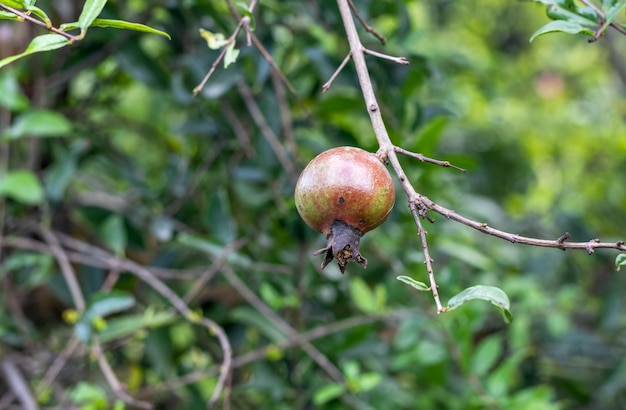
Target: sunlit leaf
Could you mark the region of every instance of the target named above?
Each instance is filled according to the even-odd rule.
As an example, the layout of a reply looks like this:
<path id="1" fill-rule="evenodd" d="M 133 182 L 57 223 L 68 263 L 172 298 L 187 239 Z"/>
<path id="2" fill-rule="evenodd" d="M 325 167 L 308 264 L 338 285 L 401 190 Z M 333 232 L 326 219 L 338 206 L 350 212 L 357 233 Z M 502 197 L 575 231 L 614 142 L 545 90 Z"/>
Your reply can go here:
<path id="1" fill-rule="evenodd" d="M 424 283 L 416 280 L 408 276 L 397 276 L 396 279 L 401 281 L 416 289 L 420 291 L 430 291 L 430 287 L 428 286 Z"/>
<path id="2" fill-rule="evenodd" d="M 455 309 L 467 302 L 476 299 L 480 299 L 491 302 L 494 305 L 501 311 L 507 324 L 513 319 L 510 310 L 510 302 L 508 297 L 504 291 L 497 287 L 481 285 L 477 285 L 466 289 L 456 295 L 449 300 L 447 308 L 449 310 Z"/>
<path id="3" fill-rule="evenodd" d="M 228 44 L 228 40 L 224 36 L 223 34 L 219 33 L 213 33 L 207 30 L 200 28 L 199 31 L 202 38 L 206 40 L 209 48 L 214 49 L 218 49 Z"/>
<path id="4" fill-rule="evenodd" d="M 34 38 L 24 52 L 16 55 L 10 56 L 0 60 L 0 68 L 1 68 L 19 59 L 32 54 L 47 51 L 55 50 L 70 44 L 66 37 L 58 34 L 44 34 Z"/>
<path id="5" fill-rule="evenodd" d="M 34 173 L 28 170 L 16 170 L 0 176 L 0 196 L 7 196 L 19 202 L 30 205 L 34 205 L 42 202 L 44 198 L 44 190 L 39 180 Z"/>

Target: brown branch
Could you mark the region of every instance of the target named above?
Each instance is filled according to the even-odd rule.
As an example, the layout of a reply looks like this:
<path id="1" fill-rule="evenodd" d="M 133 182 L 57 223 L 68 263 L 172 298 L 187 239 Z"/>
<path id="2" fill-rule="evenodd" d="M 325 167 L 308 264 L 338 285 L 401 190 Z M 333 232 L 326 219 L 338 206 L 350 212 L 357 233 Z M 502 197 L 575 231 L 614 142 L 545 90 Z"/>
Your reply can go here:
<path id="1" fill-rule="evenodd" d="M 26 410 L 39 410 L 39 406 L 33 395 L 28 383 L 20 370 L 10 357 L 5 355 L 0 362 L 0 372 L 4 377 L 7 386 L 20 403 L 21 409 Z"/>
<path id="2" fill-rule="evenodd" d="M 224 357 L 220 369 L 220 376 L 209 403 L 211 405 L 219 399 L 231 368 L 232 350 L 225 332 L 217 323 L 205 317 L 200 317 L 189 309 L 183 300 L 148 269 L 129 260 L 120 258 L 105 250 L 60 233 L 53 232 L 58 239 L 60 244 L 75 251 L 86 253 L 99 260 L 100 264 L 109 269 L 130 272 L 147 284 L 168 301 L 185 319 L 194 324 L 198 324 L 208 329 L 208 331 L 218 339 Z M 23 239 L 16 241 L 15 238 L 7 237 L 3 246 L 28 245 L 34 245 L 33 243 L 29 243 Z M 24 222 L 24 226 L 32 228 L 32 224 Z"/>
<path id="3" fill-rule="evenodd" d="M 82 39 L 81 37 L 75 36 L 68 33 L 62 30 L 51 25 L 50 22 L 47 23 L 32 17 L 27 13 L 25 13 L 6 5 L 0 2 L 0 8 L 10 12 L 14 14 L 23 20 L 28 21 L 32 23 L 42 27 L 52 32 L 60 35 L 68 39 L 69 43 L 73 43 Z"/>
<path id="4" fill-rule="evenodd" d="M 584 249 L 591 255 L 597 248 L 606 248 L 626 251 L 625 241 L 611 242 L 601 242 L 597 239 L 593 239 L 587 242 L 567 242 L 565 236 L 554 240 L 546 240 L 521 236 L 492 228 L 486 223 L 475 221 L 460 215 L 453 211 L 437 204 L 417 192 L 408 179 L 397 157 L 398 153 L 407 154 L 405 150 L 399 149 L 393 145 L 384 124 L 375 95 L 364 56 L 367 51 L 362 45 L 358 35 L 350 9 L 349 0 L 337 0 L 337 2 L 350 48 L 350 53 L 355 66 L 361 89 L 373 129 L 379 145 L 378 155 L 392 167 L 409 200 L 409 206 L 416 220 L 421 239 L 428 271 L 431 282 L 431 291 L 436 295 L 437 291 L 432 270 L 428 265 L 431 261 L 426 243 L 424 231 L 419 217 L 423 217 L 432 222 L 435 221 L 426 213 L 424 208 L 432 210 L 444 216 L 487 234 L 507 240 L 513 243 L 517 243 L 562 249 Z M 420 160 L 419 154 L 412 155 Z M 442 311 L 438 304 L 437 308 L 438 312 Z"/>
<path id="5" fill-rule="evenodd" d="M 424 216 L 424 210 L 422 209 L 418 210 L 416 203 L 410 203 L 409 207 L 418 228 L 418 234 L 420 237 L 425 258 L 424 264 L 426 265 L 430 283 L 430 289 L 433 295 L 437 309 L 437 313 L 443 312 L 444 308 L 441 303 L 438 292 L 438 286 L 436 282 L 432 265 L 433 260 L 430 255 L 426 238 L 427 233 L 422 225 L 421 220 Z"/>
<path id="6" fill-rule="evenodd" d="M 283 319 L 279 316 L 256 295 L 230 268 L 226 267 L 222 272 L 227 281 L 235 288 L 244 299 L 258 311 L 269 319 L 283 334 L 289 338 L 297 337 L 298 333 Z M 322 353 L 310 343 L 306 342 L 302 345 L 303 350 L 336 382 L 343 382 L 343 375 L 339 369 Z"/>
<path id="7" fill-rule="evenodd" d="M 249 27 L 250 17 L 243 17 L 240 21 L 232 35 L 228 38 L 226 43 L 221 49 L 220 53 L 205 76 L 197 86 L 193 90 L 193 95 L 195 96 L 202 91 L 208 81 L 219 65 L 222 61 L 229 47 L 235 40 L 241 29 L 245 27 L 249 32 Z"/>
<path id="8" fill-rule="evenodd" d="M 80 345 L 79 340 L 74 336 L 72 336 L 60 354 L 58 354 L 53 362 L 45 373 L 36 390 L 37 394 L 40 395 L 50 387 L 69 359 Z"/>
<path id="9" fill-rule="evenodd" d="M 606 249 L 614 249 L 622 251 L 626 251 L 626 247 L 624 241 L 608 242 L 602 242 L 598 239 L 592 239 L 586 242 L 567 242 L 568 234 L 563 235 L 555 240 L 549 240 L 523 236 L 507 232 L 490 227 L 487 223 L 476 221 L 458 214 L 454 211 L 437 204 L 426 197 L 418 194 L 418 196 L 411 198 L 409 202 L 421 203 L 428 208 L 440 214 L 448 219 L 456 221 L 486 234 L 506 240 L 512 243 L 516 243 L 540 247 L 555 248 L 564 250 L 573 249 L 586 250 L 589 254 L 593 254 L 595 249 L 603 248 Z"/>
<path id="10" fill-rule="evenodd" d="M 247 239 L 240 239 L 224 247 L 223 252 L 202 275 L 197 280 L 183 298 L 186 303 L 188 303 L 198 296 L 204 289 L 210 280 L 224 267 L 225 263 L 232 252 L 235 252 L 243 247 L 247 243 Z"/>
<path id="11" fill-rule="evenodd" d="M 239 80 L 238 84 L 238 88 L 241 96 L 252 118 L 269 144 L 286 173 L 292 178 L 295 178 L 297 172 L 294 164 L 275 133 L 267 122 L 260 108 L 255 100 L 251 90 L 245 82 Z"/>
<path id="12" fill-rule="evenodd" d="M 277 350 L 282 351 L 299 347 L 308 342 L 309 343 L 315 340 L 356 327 L 379 322 L 388 319 L 401 318 L 406 316 L 412 314 L 412 310 L 398 310 L 376 315 L 368 315 L 353 317 L 325 325 L 322 325 L 296 335 L 284 341 L 267 345 L 245 353 L 232 359 L 232 368 L 235 369 L 260 360 L 267 358 L 269 354 Z M 218 373 L 220 366 L 214 366 L 209 368 L 196 371 L 189 373 L 178 378 L 156 386 L 151 386 L 142 390 L 139 395 L 142 397 L 148 397 L 159 393 L 168 392 L 189 384 L 192 384 Z"/>

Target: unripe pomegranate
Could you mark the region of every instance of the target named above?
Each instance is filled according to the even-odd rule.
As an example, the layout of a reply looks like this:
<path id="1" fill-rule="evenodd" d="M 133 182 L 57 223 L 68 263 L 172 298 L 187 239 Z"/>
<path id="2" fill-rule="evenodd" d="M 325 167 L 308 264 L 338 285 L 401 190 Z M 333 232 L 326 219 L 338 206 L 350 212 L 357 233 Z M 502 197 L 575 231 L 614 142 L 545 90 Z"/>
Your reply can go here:
<path id="1" fill-rule="evenodd" d="M 360 253 L 359 247 L 360 239 L 364 234 L 382 224 L 392 210 L 395 200 L 395 192 L 392 178 L 382 162 L 376 155 L 355 147 L 338 147 L 323 152 L 313 159 L 302 172 L 296 184 L 295 193 L 295 202 L 299 214 L 310 227 L 324 234 L 328 241 L 326 247 L 315 252 L 315 255 L 327 252 L 321 268 L 326 267 L 331 260 L 336 259 L 342 274 L 348 261 L 355 260 L 365 268 L 368 262 Z"/>

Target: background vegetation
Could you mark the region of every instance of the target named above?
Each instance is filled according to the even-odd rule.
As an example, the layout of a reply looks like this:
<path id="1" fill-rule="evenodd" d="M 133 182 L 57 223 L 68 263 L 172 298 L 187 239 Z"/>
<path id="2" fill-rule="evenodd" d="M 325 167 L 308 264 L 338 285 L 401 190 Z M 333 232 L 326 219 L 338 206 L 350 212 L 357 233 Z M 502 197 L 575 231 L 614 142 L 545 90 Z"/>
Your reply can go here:
<path id="1" fill-rule="evenodd" d="M 498 286 L 509 294 L 514 321 L 507 325 L 491 306 L 476 301 L 439 316 L 428 293 L 418 293 L 394 279 L 401 274 L 427 281 L 423 252 L 406 199 L 400 189 L 389 221 L 363 238 L 362 251 L 370 260 L 366 271 L 351 265 L 344 276 L 332 265 L 322 272 L 312 252 L 324 246 L 324 238 L 301 222 L 293 203 L 293 189 L 298 173 L 316 153 L 342 144 L 374 151 L 378 148 L 351 62 L 324 94 L 321 90 L 349 50 L 335 1 L 262 2 L 254 9 L 255 35 L 293 87 L 291 93 L 256 47 L 246 47 L 245 35 L 238 36 L 239 57 L 226 70 L 221 64 L 196 98 L 191 94 L 219 55 L 199 33 L 199 28 L 230 36 L 237 24 L 224 1 L 137 1 L 108 3 L 100 17 L 147 24 L 172 36 L 94 27 L 75 45 L 26 57 L 0 70 L 0 228 L 0 360 L 0 408 L 21 408 L 18 391 L 34 397 L 42 408 L 131 408 L 151 404 L 159 408 L 205 408 L 217 385 L 224 352 L 212 325 L 223 327 L 234 352 L 233 370 L 218 404 L 230 408 L 539 409 L 626 408 L 625 277 L 615 271 L 615 251 L 578 252 L 526 247 L 490 237 L 434 214 L 428 238 L 443 301 L 474 283 Z M 361 16 L 388 40 L 385 47 L 359 27 L 366 47 L 409 59 L 409 67 L 370 57 L 367 63 L 392 141 L 398 146 L 466 168 L 467 174 L 402 157 L 407 175 L 419 192 L 457 212 L 509 232 L 555 240 L 567 230 L 573 240 L 617 241 L 626 237 L 626 103 L 626 38 L 610 31 L 590 45 L 582 35 L 551 34 L 528 42 L 535 31 L 549 21 L 543 6 L 523 1 L 357 1 Z M 19 53 L 43 30 L 27 22 L 0 22 L 0 58 Z M 77 21 L 83 6 L 71 1 L 39 2 L 54 24 Z M 67 274 L 77 276 L 86 306 L 78 306 Z M 176 294 L 192 309 L 171 308 Z M 153 278 L 161 280 L 174 295 L 162 290 Z M 20 391 L 9 380 L 27 381 Z"/>

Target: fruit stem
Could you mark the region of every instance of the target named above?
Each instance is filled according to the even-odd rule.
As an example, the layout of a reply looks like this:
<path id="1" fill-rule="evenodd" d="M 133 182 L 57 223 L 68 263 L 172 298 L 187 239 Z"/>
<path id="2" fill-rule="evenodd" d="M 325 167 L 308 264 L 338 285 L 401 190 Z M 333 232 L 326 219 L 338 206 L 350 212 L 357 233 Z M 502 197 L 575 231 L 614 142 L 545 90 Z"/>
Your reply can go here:
<path id="1" fill-rule="evenodd" d="M 359 249 L 360 241 L 363 234 L 360 230 L 347 224 L 340 220 L 335 220 L 330 226 L 330 233 L 327 238 L 327 246 L 315 252 L 314 255 L 318 255 L 326 252 L 325 258 L 320 267 L 324 269 L 333 259 L 337 260 L 338 265 L 341 273 L 345 273 L 346 265 L 350 260 L 354 260 L 360 264 L 364 269 L 367 265 L 367 259 L 362 256 Z"/>

